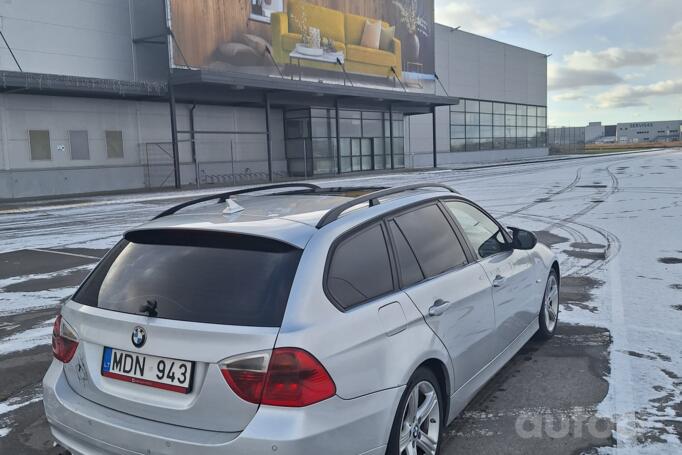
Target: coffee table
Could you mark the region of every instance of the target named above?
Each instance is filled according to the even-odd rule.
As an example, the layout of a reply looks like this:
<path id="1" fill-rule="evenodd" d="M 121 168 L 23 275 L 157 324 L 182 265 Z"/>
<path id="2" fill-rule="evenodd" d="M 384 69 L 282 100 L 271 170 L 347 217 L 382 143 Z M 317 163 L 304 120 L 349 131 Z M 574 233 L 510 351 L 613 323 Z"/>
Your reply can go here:
<path id="1" fill-rule="evenodd" d="M 344 76 L 344 86 L 346 83 L 346 78 L 348 77 L 345 68 L 345 56 L 343 52 L 325 52 L 320 55 L 308 55 L 294 50 L 289 55 L 289 60 L 291 65 L 295 61 L 297 62 L 298 70 L 298 81 L 302 80 L 302 72 L 301 61 L 309 61 L 332 64 L 341 66 Z M 294 77 L 292 73 L 292 80 Z"/>

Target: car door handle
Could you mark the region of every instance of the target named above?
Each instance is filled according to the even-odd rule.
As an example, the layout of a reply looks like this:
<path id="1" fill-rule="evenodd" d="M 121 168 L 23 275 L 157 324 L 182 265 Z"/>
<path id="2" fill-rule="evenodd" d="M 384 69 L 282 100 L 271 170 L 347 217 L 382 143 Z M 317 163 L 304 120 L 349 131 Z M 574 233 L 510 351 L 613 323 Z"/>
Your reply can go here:
<path id="1" fill-rule="evenodd" d="M 439 316 L 446 312 L 452 304 L 452 302 L 446 301 L 442 299 L 439 299 L 434 302 L 433 306 L 430 307 L 428 311 L 429 315 L 434 317 Z"/>
<path id="2" fill-rule="evenodd" d="M 498 288 L 503 286 L 506 280 L 506 278 L 500 275 L 498 275 L 494 278 L 493 283 L 493 287 L 494 287 Z"/>

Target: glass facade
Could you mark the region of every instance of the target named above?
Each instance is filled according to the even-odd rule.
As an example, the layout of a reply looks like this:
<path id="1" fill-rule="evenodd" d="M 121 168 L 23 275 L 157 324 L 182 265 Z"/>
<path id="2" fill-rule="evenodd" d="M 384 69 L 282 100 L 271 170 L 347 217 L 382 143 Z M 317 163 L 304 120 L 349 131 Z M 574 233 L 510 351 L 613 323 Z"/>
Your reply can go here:
<path id="1" fill-rule="evenodd" d="M 297 177 L 301 176 L 326 175 L 351 172 L 401 168 L 405 167 L 404 150 L 404 123 L 402 113 L 374 111 L 339 110 L 339 135 L 337 152 L 336 109 L 313 108 L 312 109 L 286 110 L 285 115 L 286 154 L 289 174 Z M 394 125 L 391 129 L 391 116 Z"/>
<path id="2" fill-rule="evenodd" d="M 546 107 L 466 99 L 461 99 L 460 104 L 450 107 L 450 150 L 454 152 L 502 149 L 517 149 L 543 147 L 547 147 L 547 133 Z"/>

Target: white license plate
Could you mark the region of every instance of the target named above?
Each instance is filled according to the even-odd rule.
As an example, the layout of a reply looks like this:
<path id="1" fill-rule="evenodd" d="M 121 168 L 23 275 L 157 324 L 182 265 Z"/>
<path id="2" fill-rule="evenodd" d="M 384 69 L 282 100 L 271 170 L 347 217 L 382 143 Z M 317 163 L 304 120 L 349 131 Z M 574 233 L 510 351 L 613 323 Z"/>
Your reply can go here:
<path id="1" fill-rule="evenodd" d="M 103 376 L 118 380 L 149 386 L 180 393 L 190 393 L 192 384 L 193 363 L 190 362 L 135 353 L 104 347 L 101 372 Z"/>

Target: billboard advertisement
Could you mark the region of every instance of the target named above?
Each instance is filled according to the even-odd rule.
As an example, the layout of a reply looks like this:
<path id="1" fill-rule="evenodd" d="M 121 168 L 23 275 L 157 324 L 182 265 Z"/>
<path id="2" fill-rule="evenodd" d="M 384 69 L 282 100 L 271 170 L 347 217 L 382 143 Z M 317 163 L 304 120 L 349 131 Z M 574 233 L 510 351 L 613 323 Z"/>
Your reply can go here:
<path id="1" fill-rule="evenodd" d="M 435 62 L 434 35 L 434 0 L 167 0 L 171 25 L 176 41 L 172 54 L 172 64 L 177 67 L 241 73 L 332 83 L 345 83 L 349 80 L 356 84 L 392 88 L 397 85 L 408 90 L 424 91 L 425 81 L 433 80 Z"/>

